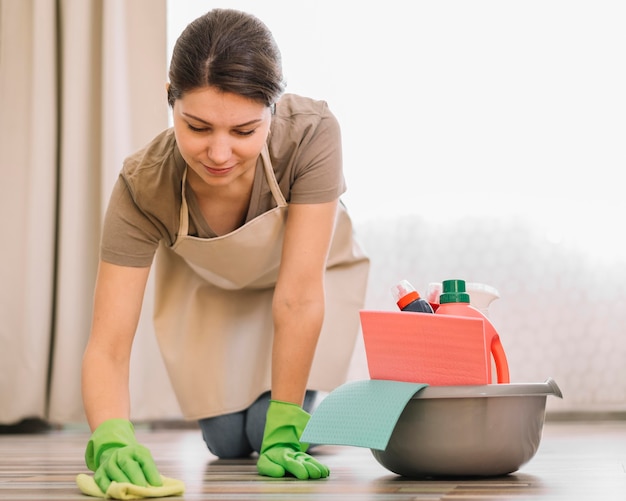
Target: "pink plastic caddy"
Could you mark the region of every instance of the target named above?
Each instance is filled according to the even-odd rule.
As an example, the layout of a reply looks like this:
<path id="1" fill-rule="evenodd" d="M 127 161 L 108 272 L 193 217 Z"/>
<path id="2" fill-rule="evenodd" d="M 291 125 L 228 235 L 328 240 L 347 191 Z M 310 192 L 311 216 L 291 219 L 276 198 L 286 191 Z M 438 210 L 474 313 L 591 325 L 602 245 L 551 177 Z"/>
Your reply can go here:
<path id="1" fill-rule="evenodd" d="M 507 359 L 498 335 L 490 321 L 478 310 L 469 305 L 469 295 L 451 295 L 445 288 L 465 286 L 456 281 L 444 281 L 444 292 L 440 297 L 441 303 L 435 314 L 411 312 L 372 311 L 362 310 L 360 316 L 370 378 L 389 380 L 425 383 L 435 386 L 456 385 L 479 385 L 492 383 L 492 355 L 496 365 L 497 383 L 509 383 L 509 372 Z"/>

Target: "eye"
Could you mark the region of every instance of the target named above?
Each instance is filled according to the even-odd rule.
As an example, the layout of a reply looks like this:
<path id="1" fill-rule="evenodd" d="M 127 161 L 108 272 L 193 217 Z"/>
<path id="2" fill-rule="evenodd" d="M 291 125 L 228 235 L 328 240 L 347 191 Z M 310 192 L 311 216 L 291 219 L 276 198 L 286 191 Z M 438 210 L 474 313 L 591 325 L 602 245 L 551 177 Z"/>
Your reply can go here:
<path id="1" fill-rule="evenodd" d="M 255 133 L 256 129 L 246 131 L 236 130 L 235 133 L 236 134 L 240 136 L 250 136 Z"/>
<path id="2" fill-rule="evenodd" d="M 201 128 L 195 127 L 188 123 L 187 126 L 191 131 L 196 132 L 204 132 L 208 130 L 208 128 Z"/>

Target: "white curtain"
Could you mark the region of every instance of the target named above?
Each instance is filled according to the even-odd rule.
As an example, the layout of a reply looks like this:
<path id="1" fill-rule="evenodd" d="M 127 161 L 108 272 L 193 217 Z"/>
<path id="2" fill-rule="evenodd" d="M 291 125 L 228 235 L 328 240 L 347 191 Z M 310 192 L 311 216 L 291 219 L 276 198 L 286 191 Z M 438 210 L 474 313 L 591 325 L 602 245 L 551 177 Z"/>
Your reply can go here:
<path id="1" fill-rule="evenodd" d="M 51 1 L 1 0 L 0 5 L 0 152 L 1 166 L 0 201 L 2 242 L 0 270 L 0 423 L 10 423 L 29 416 L 43 416 L 45 412 L 50 335 L 50 324 L 53 314 L 52 294 L 54 270 L 56 184 L 56 133 L 57 119 L 55 49 L 55 4 Z"/>
<path id="2" fill-rule="evenodd" d="M 0 275 L 0 423 L 10 424 L 32 416 L 60 423 L 84 421 L 80 392 L 80 364 L 89 329 L 101 223 L 110 191 L 125 157 L 167 126 L 166 82 L 166 0 L 0 0 L 0 154 L 2 174 L 0 197 L 3 242 Z M 131 380 L 134 418 L 179 416 L 151 331 L 151 282 L 146 297 L 146 307 L 135 342 Z"/>

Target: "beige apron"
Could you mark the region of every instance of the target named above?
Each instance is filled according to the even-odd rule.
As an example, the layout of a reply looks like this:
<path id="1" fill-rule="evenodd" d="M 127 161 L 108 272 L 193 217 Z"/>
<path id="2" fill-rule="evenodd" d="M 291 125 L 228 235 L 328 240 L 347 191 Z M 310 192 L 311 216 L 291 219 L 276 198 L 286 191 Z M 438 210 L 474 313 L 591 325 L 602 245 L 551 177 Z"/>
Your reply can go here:
<path id="1" fill-rule="evenodd" d="M 229 234 L 209 239 L 188 236 L 189 214 L 185 196 L 186 172 L 182 184 L 182 203 L 178 238 L 171 247 L 161 244 L 156 258 L 155 330 L 162 355 L 183 415 L 188 419 L 198 419 L 237 411 L 247 407 L 262 393 L 270 389 L 271 373 L 270 363 L 273 334 L 272 299 L 279 268 L 287 213 L 287 204 L 278 186 L 268 153 L 265 147 L 261 155 L 265 174 L 277 207 L 257 217 Z M 359 328 L 358 312 L 363 306 L 370 262 L 353 238 L 353 227 L 343 205 L 339 203 L 335 231 L 331 245 L 325 278 L 326 298 L 326 313 L 307 388 L 330 392 L 345 381 Z"/>

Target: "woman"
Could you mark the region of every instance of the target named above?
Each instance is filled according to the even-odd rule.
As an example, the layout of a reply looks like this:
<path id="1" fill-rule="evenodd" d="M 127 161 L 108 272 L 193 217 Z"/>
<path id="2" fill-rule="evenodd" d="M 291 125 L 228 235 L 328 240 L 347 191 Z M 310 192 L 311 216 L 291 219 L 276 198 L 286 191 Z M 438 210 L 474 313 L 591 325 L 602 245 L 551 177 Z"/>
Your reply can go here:
<path id="1" fill-rule="evenodd" d="M 353 239 L 351 223 L 339 199 L 345 188 L 341 164 L 340 127 L 324 102 L 284 93 L 280 54 L 270 32 L 257 18 L 239 11 L 215 9 L 191 23 L 180 36 L 173 51 L 167 89 L 174 125 L 126 160 L 110 201 L 103 230 L 100 265 L 95 289 L 93 326 L 83 363 L 83 396 L 85 409 L 93 434 L 86 450 L 86 462 L 103 492 L 113 480 L 159 486 L 160 478 L 150 452 L 136 442 L 130 418 L 128 378 L 131 347 L 153 258 L 156 266 L 155 327 L 160 349 L 184 416 L 198 421 L 209 450 L 220 458 L 245 457 L 257 451 L 259 474 L 277 477 L 290 474 L 302 479 L 326 477 L 329 469 L 310 456 L 298 439 L 308 420 L 316 390 L 329 391 L 344 382 L 358 329 L 358 311 L 363 305 L 369 262 Z"/>

